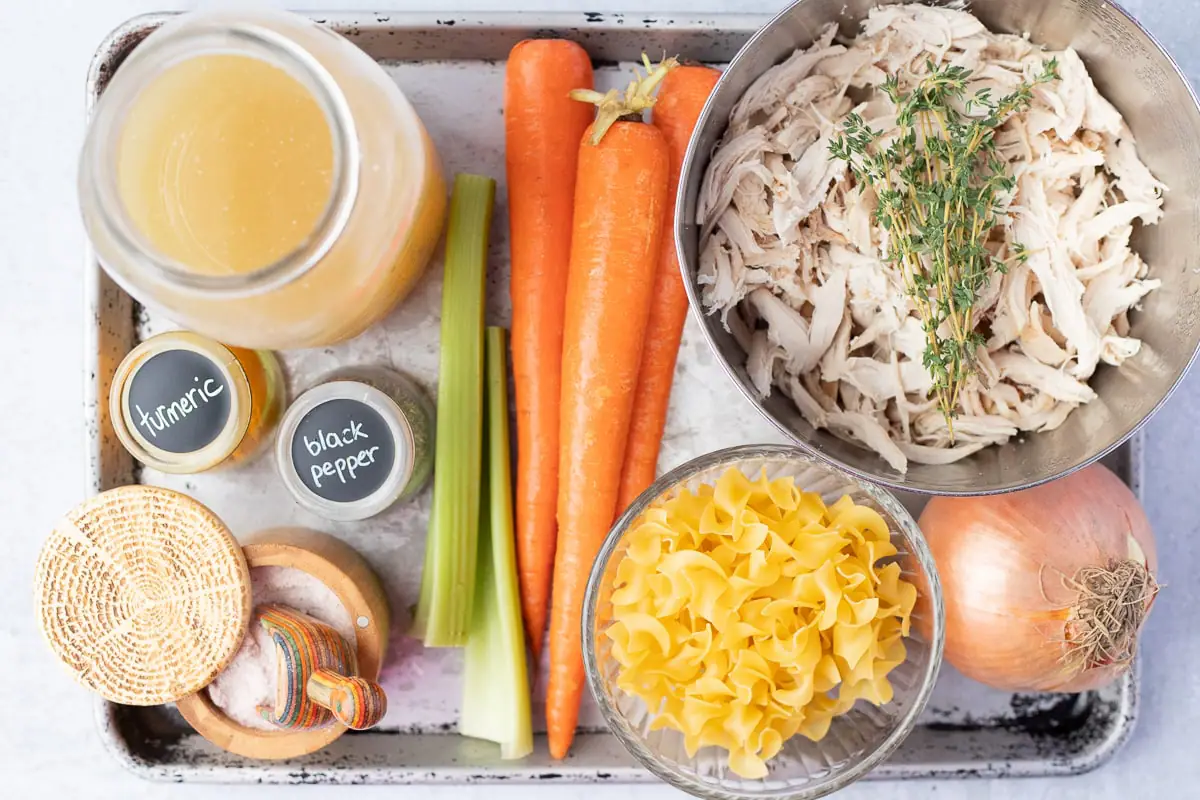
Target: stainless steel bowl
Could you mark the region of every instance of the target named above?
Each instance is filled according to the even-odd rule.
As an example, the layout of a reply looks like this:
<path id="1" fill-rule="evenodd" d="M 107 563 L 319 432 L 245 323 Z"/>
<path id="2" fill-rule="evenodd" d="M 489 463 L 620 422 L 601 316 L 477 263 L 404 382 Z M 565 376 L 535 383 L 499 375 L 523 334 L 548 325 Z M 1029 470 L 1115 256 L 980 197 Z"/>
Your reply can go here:
<path id="1" fill-rule="evenodd" d="M 695 217 L 697 195 L 712 152 L 725 130 L 730 111 L 752 81 L 796 49 L 810 46 L 820 29 L 835 19 L 850 37 L 876 0 L 799 0 L 773 19 L 740 51 L 720 81 L 701 116 L 683 168 L 677 204 L 677 244 L 689 298 L 716 353 L 747 397 L 782 431 L 811 452 L 859 476 L 900 490 L 955 495 L 988 494 L 1024 488 L 1054 479 L 1093 462 L 1123 443 L 1164 403 L 1187 370 L 1200 344 L 1200 107 L 1186 78 L 1163 48 L 1120 7 L 1107 0 L 972 0 L 969 9 L 994 31 L 1029 33 L 1034 41 L 1058 49 L 1072 46 L 1080 53 L 1101 92 L 1121 111 L 1137 139 L 1139 152 L 1151 170 L 1169 186 L 1161 223 L 1135 232 L 1134 246 L 1164 285 L 1145 299 L 1141 313 L 1132 316 L 1132 335 L 1144 341 L 1142 352 L 1119 369 L 1102 365 L 1090 383 L 1099 399 L 1075 411 L 1057 431 L 1029 434 L 946 467 L 910 464 L 907 474 L 900 474 L 871 452 L 811 427 L 781 391 L 760 402 L 751 388 L 743 351 L 717 317 L 704 313 L 697 281 L 699 240 Z"/>

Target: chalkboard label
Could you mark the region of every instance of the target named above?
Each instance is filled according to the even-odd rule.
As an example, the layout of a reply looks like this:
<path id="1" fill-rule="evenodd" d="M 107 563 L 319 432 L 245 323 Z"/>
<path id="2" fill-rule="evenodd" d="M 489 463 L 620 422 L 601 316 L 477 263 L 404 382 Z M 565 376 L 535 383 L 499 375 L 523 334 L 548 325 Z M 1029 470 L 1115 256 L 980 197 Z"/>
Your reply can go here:
<path id="1" fill-rule="evenodd" d="M 367 498 L 383 486 L 394 465 L 396 448 L 392 432 L 383 416 L 369 405 L 357 400 L 338 398 L 323 402 L 307 412 L 298 424 L 292 436 L 291 455 L 293 465 L 301 481 L 312 492 L 327 501 L 349 503 Z"/>
<path id="2" fill-rule="evenodd" d="M 163 451 L 174 453 L 190 453 L 198 451 L 215 441 L 226 426 L 231 415 L 233 391 L 219 366 L 210 358 L 192 350 L 176 349 L 159 353 L 146 360 L 135 372 L 130 383 L 127 398 L 127 408 L 130 424 L 141 440 Z"/>

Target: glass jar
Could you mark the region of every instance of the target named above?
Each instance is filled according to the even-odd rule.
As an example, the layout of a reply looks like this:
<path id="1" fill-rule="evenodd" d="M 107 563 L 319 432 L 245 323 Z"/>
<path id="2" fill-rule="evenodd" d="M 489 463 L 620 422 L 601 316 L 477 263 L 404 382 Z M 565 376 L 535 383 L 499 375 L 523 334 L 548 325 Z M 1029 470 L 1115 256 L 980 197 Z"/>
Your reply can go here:
<path id="1" fill-rule="evenodd" d="M 343 521 L 360 520 L 379 514 L 397 502 L 412 498 L 426 486 L 432 474 L 434 457 L 434 405 L 424 390 L 410 377 L 383 367 L 349 367 L 325 375 L 320 382 L 297 398 L 284 415 L 276 445 L 276 462 L 282 479 L 297 502 L 306 509 L 328 519 Z"/>
<path id="2" fill-rule="evenodd" d="M 380 66 L 346 39 L 300 16 L 271 11 L 189 13 L 167 23 L 137 46 L 113 77 L 95 108 L 81 157 L 79 187 L 84 223 L 99 259 L 111 276 L 142 304 L 161 311 L 184 327 L 241 347 L 276 349 L 321 346 L 349 339 L 383 318 L 420 278 L 438 240 L 446 208 L 445 182 L 435 148 L 412 106 Z"/>
<path id="3" fill-rule="evenodd" d="M 270 440 L 284 409 L 286 389 L 280 364 L 273 353 L 225 346 L 191 332 L 179 331 L 160 334 L 146 340 L 128 354 L 117 369 L 110 389 L 110 415 L 119 440 L 134 457 L 147 466 L 169 473 L 195 473 L 242 462 L 258 454 Z"/>

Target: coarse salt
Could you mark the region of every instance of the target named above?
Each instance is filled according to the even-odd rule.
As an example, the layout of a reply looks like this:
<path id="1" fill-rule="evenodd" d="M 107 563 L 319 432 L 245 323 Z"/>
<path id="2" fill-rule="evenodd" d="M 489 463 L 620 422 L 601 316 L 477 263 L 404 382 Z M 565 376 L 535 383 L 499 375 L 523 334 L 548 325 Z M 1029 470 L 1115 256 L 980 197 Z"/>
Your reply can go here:
<path id="1" fill-rule="evenodd" d="M 212 681 L 207 690 L 213 703 L 235 722 L 254 729 L 273 730 L 277 728 L 258 714 L 257 707 L 262 704 L 274 705 L 276 683 L 276 654 L 273 640 L 256 619 L 252 619 L 249 631 L 230 664 Z M 266 566 L 251 569 L 251 589 L 255 607 L 272 603 L 291 607 L 330 625 L 350 643 L 355 644 L 356 634 L 352 618 L 334 592 L 317 578 L 301 570 L 289 567 Z"/>

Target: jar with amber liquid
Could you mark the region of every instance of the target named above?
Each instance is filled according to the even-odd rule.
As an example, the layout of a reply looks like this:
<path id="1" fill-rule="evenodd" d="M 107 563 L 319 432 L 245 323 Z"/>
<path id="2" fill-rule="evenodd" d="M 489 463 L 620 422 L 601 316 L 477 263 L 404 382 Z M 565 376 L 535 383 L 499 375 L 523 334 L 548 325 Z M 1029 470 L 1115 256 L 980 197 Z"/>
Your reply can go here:
<path id="1" fill-rule="evenodd" d="M 351 338 L 383 318 L 412 288 L 423 272 L 439 238 L 446 207 L 445 183 L 437 153 L 417 114 L 391 78 L 371 58 L 341 36 L 300 16 L 266 10 L 183 14 L 148 36 L 118 68 L 96 105 L 81 158 L 79 185 L 84 223 L 99 259 L 112 278 L 143 304 L 164 313 L 180 325 L 230 345 L 271 350 L 323 346 Z"/>
<path id="2" fill-rule="evenodd" d="M 144 341 L 126 356 L 116 371 L 110 390 L 110 416 L 119 439 L 133 456 L 147 466 L 164 472 L 191 474 L 240 463 L 259 454 L 271 443 L 286 402 L 286 388 L 279 362 L 272 352 L 229 347 L 191 332 L 179 331 L 160 334 Z"/>

